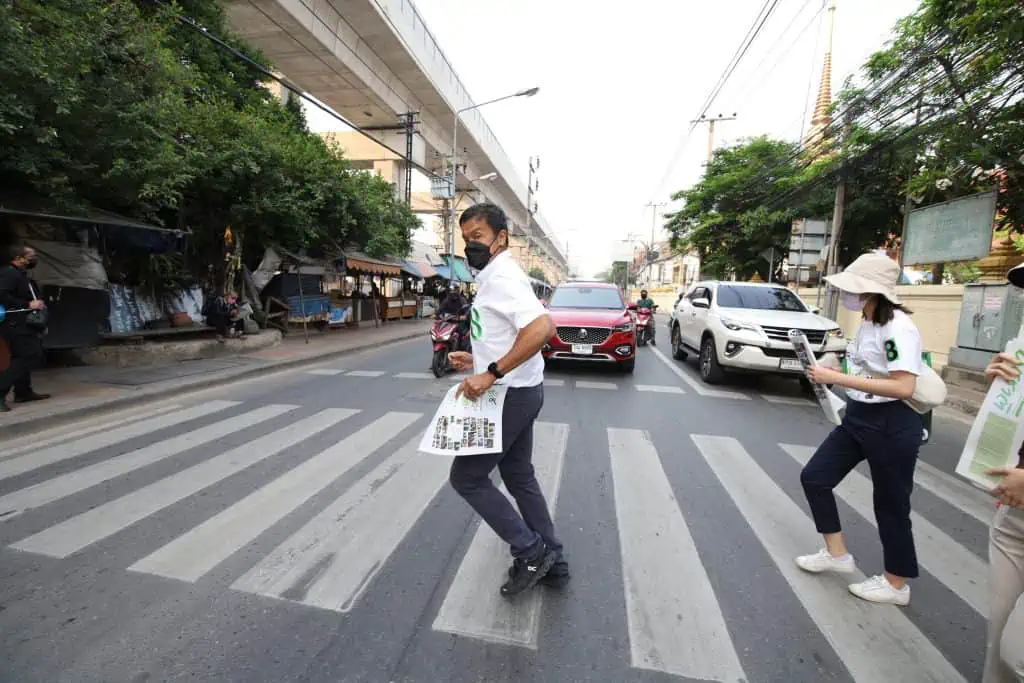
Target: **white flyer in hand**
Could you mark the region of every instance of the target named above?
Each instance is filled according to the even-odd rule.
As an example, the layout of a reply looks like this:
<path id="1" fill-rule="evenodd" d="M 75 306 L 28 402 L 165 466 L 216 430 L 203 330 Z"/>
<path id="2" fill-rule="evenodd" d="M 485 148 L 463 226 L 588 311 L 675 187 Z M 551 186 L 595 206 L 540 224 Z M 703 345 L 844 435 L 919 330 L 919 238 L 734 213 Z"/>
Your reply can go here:
<path id="1" fill-rule="evenodd" d="M 494 385 L 476 401 L 470 400 L 463 396 L 457 398 L 456 393 L 461 385 L 457 384 L 450 388 L 423 436 L 419 448 L 421 452 L 442 455 L 460 456 L 499 452 L 503 450 L 502 437 L 502 414 L 507 388 L 503 385 Z"/>
<path id="2" fill-rule="evenodd" d="M 837 396 L 823 385 L 812 383 L 813 391 L 818 402 L 829 421 L 836 425 L 842 424 L 838 413 L 845 408 L 845 403 Z M 811 368 L 818 365 L 817 360 L 805 335 L 801 330 L 790 330 L 788 335 L 793 347 L 806 375 Z"/>
<path id="3" fill-rule="evenodd" d="M 991 490 L 1001 478 L 988 476 L 988 470 L 1000 467 L 1015 467 L 1018 461 L 1018 452 L 1024 439 L 1024 389 L 1020 377 L 1011 383 L 997 377 L 993 382 L 973 423 L 955 472 L 969 481 L 987 490 Z M 1008 343 L 1005 351 L 1019 361 L 1024 360 L 1024 335 L 1020 335 Z"/>

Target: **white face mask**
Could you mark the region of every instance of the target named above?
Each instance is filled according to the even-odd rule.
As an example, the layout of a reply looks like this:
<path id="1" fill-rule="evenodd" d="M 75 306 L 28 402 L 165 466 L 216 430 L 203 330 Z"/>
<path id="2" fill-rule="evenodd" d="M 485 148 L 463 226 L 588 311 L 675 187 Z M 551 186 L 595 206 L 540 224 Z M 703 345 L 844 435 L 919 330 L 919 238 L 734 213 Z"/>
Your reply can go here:
<path id="1" fill-rule="evenodd" d="M 844 308 L 854 312 L 862 312 L 864 308 L 864 302 L 861 298 L 861 295 L 847 292 L 842 292 L 841 297 L 841 302 Z"/>

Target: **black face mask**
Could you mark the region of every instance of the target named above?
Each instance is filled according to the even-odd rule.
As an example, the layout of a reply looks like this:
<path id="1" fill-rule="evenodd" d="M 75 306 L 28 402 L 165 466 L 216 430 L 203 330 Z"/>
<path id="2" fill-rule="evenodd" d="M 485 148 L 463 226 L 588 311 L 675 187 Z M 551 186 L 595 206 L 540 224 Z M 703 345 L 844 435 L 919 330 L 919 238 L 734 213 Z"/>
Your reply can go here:
<path id="1" fill-rule="evenodd" d="M 464 253 L 469 266 L 477 270 L 483 270 L 491 260 L 492 256 L 490 250 L 494 243 L 488 244 L 477 241 L 471 241 L 466 244 Z"/>

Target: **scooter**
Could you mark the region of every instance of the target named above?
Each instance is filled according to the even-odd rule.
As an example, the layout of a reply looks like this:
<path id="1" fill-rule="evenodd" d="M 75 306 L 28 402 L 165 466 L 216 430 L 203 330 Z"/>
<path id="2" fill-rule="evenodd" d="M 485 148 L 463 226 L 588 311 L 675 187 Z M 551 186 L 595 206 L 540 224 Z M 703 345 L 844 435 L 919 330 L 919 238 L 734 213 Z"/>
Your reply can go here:
<path id="1" fill-rule="evenodd" d="M 653 314 L 657 307 L 656 305 L 654 309 L 648 308 L 639 308 L 636 313 L 637 341 L 637 346 L 645 346 L 648 342 L 652 345 L 656 345 L 655 334 L 655 323 L 653 318 Z"/>
<path id="2" fill-rule="evenodd" d="M 451 368 L 448 359 L 449 353 L 461 350 L 466 350 L 467 342 L 463 325 L 460 319 L 465 313 L 460 313 L 459 315 L 445 314 L 440 315 L 431 329 L 431 339 L 433 347 L 433 354 L 431 368 L 435 377 L 440 378 Z"/>

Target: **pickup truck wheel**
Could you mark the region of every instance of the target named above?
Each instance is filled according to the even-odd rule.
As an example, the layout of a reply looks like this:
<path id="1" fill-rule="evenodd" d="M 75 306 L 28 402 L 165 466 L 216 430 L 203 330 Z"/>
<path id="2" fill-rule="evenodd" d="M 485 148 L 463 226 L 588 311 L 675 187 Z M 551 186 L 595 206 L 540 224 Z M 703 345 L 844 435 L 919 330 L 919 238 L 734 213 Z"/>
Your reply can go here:
<path id="1" fill-rule="evenodd" d="M 725 373 L 718 361 L 717 355 L 712 337 L 708 336 L 703 341 L 701 346 L 700 361 L 700 371 L 701 377 L 705 383 L 714 385 L 722 383 L 725 378 Z"/>
<path id="2" fill-rule="evenodd" d="M 687 359 L 688 355 L 682 344 L 680 331 L 678 325 L 674 325 L 670 334 L 672 354 L 673 358 L 680 361 L 684 361 Z"/>

